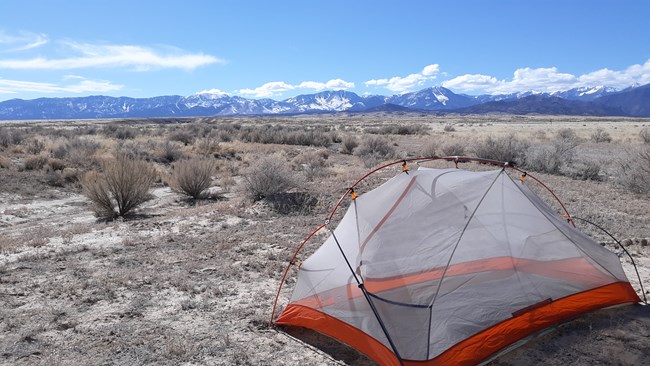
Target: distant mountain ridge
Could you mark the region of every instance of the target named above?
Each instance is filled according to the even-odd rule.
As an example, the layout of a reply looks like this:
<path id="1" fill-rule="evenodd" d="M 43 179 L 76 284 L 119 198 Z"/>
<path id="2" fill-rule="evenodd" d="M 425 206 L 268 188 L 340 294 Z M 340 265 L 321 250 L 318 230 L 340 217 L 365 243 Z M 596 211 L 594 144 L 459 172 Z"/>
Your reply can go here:
<path id="1" fill-rule="evenodd" d="M 256 115 L 273 115 L 354 112 L 408 112 L 465 113 L 561 114 L 577 115 L 650 117 L 650 84 L 620 91 L 606 86 L 573 89 L 561 92 L 547 93 L 528 92 L 503 95 L 489 95 L 473 96 L 455 93 L 443 87 L 431 87 L 415 92 L 390 96 L 372 95 L 359 95 L 346 91 L 329 91 L 300 95 L 280 101 L 272 99 L 251 99 L 219 93 L 204 92 L 185 97 L 176 95 L 142 98 L 96 96 L 65 98 L 42 98 L 31 100 L 12 99 L 0 103 L 0 120 L 124 118 L 172 117 Z"/>

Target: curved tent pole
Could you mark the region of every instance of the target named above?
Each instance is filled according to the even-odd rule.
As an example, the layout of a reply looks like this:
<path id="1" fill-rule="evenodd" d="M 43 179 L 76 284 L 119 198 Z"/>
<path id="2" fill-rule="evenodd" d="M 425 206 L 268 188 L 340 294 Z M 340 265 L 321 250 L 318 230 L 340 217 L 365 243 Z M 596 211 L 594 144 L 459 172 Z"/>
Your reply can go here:
<path id="1" fill-rule="evenodd" d="M 626 254 L 629 258 L 635 270 L 639 283 L 645 304 L 647 305 L 648 303 L 643 284 L 635 262 L 633 258 L 629 252 L 624 246 L 624 245 L 605 229 L 599 225 L 593 222 L 583 218 L 577 217 L 573 217 L 573 218 L 584 222 L 591 225 L 599 229 L 606 234 L 617 243 Z"/>
<path id="2" fill-rule="evenodd" d="M 320 230 L 327 225 L 327 223 L 323 223 L 316 229 L 306 238 L 302 242 L 293 255 L 286 268 L 283 274 L 281 282 L 276 295 L 270 321 L 270 325 L 273 325 L 273 320 L 276 310 L 278 300 L 284 283 L 289 270 L 294 263 L 297 256 L 305 244 Z"/>
<path id="3" fill-rule="evenodd" d="M 353 185 L 348 188 L 338 201 L 327 218 L 325 223 L 322 224 L 307 237 L 299 246 L 291 258 L 283 274 L 276 296 L 271 317 L 270 324 L 272 326 L 280 293 L 289 271 L 297 256 L 307 242 L 319 231 L 329 223 L 347 196 L 354 192 L 354 188 L 369 176 L 381 170 L 394 165 L 401 164 L 405 164 L 408 162 L 413 162 L 417 163 L 442 160 L 456 163 L 461 162 L 474 162 L 493 165 L 506 168 L 509 168 L 526 175 L 538 183 L 550 193 L 560 205 L 563 210 L 568 221 L 575 227 L 572 217 L 560 199 L 552 190 L 536 177 L 530 174 L 525 171 L 515 167 L 512 163 L 489 159 L 461 156 L 451 156 L 437 157 L 422 157 L 403 159 L 382 165 L 370 171 L 356 181 Z"/>

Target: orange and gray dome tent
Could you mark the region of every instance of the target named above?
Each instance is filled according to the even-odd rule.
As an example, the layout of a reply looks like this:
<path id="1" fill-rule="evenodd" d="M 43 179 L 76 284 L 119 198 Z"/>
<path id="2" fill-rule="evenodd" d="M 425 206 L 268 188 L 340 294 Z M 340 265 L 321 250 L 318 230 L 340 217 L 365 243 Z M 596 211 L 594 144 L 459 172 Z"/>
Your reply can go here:
<path id="1" fill-rule="evenodd" d="M 275 320 L 275 306 L 271 317 L 275 324 L 306 327 L 337 339 L 363 353 L 381 365 L 435 366 L 440 365 L 473 365 L 481 363 L 538 331 L 596 309 L 641 301 L 624 273 L 618 257 L 575 228 L 569 214 L 560 216 L 527 187 L 524 181 L 525 173 L 509 164 L 479 159 L 461 158 L 498 166 L 496 170 L 475 172 L 458 169 L 458 157 L 414 159 L 392 163 L 376 169 L 356 182 L 339 201 L 326 222 L 304 241 L 291 260 L 293 264 L 300 249 L 321 229 L 330 233 L 323 245 L 299 265 L 296 284 L 290 302 Z M 401 163 L 403 171 L 371 191 L 359 195 L 354 189 L 367 176 L 385 167 Z M 448 169 L 421 168 L 408 171 L 406 161 L 454 160 L 457 167 Z M 332 229 L 331 219 L 347 196 L 352 202 L 336 227 Z M 513 179 L 505 172 L 509 167 L 524 174 L 521 179 Z M 286 268 L 280 287 L 285 281 L 290 265 Z"/>

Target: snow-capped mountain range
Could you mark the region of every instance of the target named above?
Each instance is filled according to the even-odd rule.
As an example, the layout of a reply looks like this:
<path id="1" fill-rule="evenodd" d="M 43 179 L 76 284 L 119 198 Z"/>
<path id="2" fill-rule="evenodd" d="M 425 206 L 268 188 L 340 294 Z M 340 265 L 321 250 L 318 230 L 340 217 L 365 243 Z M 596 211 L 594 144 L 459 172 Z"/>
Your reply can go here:
<path id="1" fill-rule="evenodd" d="M 389 96 L 373 95 L 359 95 L 346 91 L 325 91 L 313 94 L 300 95 L 280 101 L 272 99 L 250 99 L 218 92 L 203 92 L 188 96 L 166 96 L 141 98 L 97 96 L 66 98 L 42 98 L 31 100 L 12 99 L 0 103 L 0 120 L 114 118 L 174 117 L 205 116 L 264 115 L 352 112 L 391 110 L 402 112 L 412 110 L 416 111 L 459 112 L 484 103 L 484 107 L 471 109 L 483 113 L 489 113 L 503 104 L 493 102 L 508 101 L 510 107 L 522 101 L 524 107 L 509 110 L 524 111 L 516 113 L 535 113 L 534 106 L 553 100 L 553 105 L 541 109 L 547 112 L 559 108 L 557 114 L 562 114 L 564 110 L 577 111 L 581 114 L 600 115 L 604 113 L 617 115 L 650 116 L 650 111 L 645 112 L 650 89 L 647 85 L 640 87 L 632 87 L 622 91 L 606 86 L 579 88 L 553 93 L 538 93 L 534 91 L 504 95 L 489 95 L 473 96 L 455 93 L 443 87 L 431 87 L 415 92 Z M 569 109 L 558 107 L 563 101 L 579 101 L 579 109 L 574 102 Z M 625 106 L 627 92 L 635 95 L 629 99 L 642 106 Z M 617 96 L 614 104 L 606 104 L 608 96 Z M 535 103 L 531 103 L 530 96 L 536 96 Z M 590 109 L 591 103 L 600 107 Z"/>

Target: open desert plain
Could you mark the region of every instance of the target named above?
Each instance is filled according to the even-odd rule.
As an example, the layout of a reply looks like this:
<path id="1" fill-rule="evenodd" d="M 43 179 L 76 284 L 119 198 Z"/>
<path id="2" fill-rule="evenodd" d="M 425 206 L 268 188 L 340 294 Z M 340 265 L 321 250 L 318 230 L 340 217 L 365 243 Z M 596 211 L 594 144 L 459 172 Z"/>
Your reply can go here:
<path id="1" fill-rule="evenodd" d="M 640 279 L 650 295 L 650 120 L 630 118 L 486 115 L 470 116 L 389 112 L 278 117 L 36 121 L 0 121 L 0 365 L 374 365 L 362 355 L 330 339 L 303 329 L 289 329 L 270 326 L 275 296 L 285 267 L 302 240 L 324 221 L 349 186 L 366 173 L 384 163 L 419 157 L 466 156 L 508 161 L 544 182 L 563 202 L 571 215 L 597 223 L 619 240 L 635 262 L 639 277 L 625 251 L 603 232 L 576 219 L 576 226 L 619 257 L 631 283 L 642 298 Z M 597 311 L 552 328 L 518 348 L 491 360 L 492 365 L 650 365 L 650 307 L 638 304 Z M 122 214 L 106 207 L 103 193 L 109 176 L 128 186 L 122 191 L 131 195 Z M 365 180 L 357 191 L 361 195 L 402 171 L 398 163 Z M 288 303 L 297 273 L 292 267 L 279 297 L 277 313 Z M 303 261 L 326 239 L 326 232 L 318 232 L 297 257 Z M 525 183 L 562 215 L 551 195 L 532 179 Z M 488 165 L 460 161 L 458 168 L 470 170 L 501 169 Z M 426 167 L 454 167 L 454 161 L 421 162 Z M 418 163 L 411 161 L 408 169 L 417 169 Z M 518 171 L 507 172 L 518 180 Z M 344 197 L 343 208 L 351 203 Z"/>

